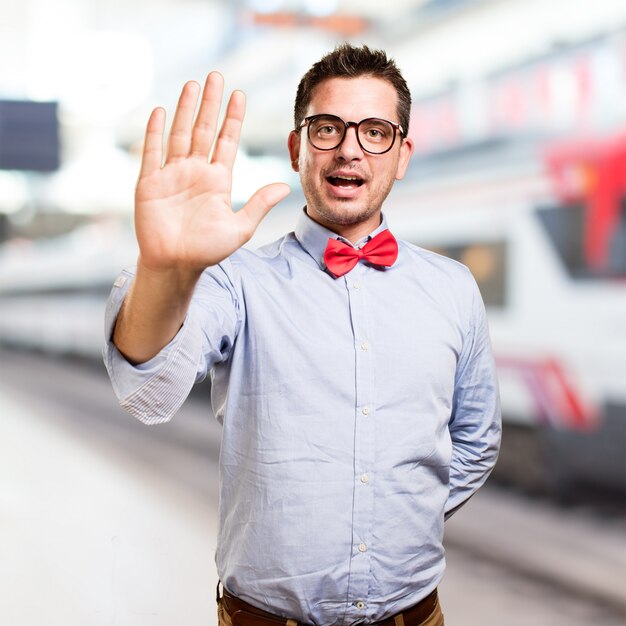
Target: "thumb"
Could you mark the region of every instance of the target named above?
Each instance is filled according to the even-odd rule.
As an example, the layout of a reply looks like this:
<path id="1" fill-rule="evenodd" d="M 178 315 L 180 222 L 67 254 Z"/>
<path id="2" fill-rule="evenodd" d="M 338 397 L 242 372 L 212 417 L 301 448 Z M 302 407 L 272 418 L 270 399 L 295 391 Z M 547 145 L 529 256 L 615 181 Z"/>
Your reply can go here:
<path id="1" fill-rule="evenodd" d="M 290 187 L 284 183 L 274 183 L 265 186 L 256 191 L 248 201 L 236 214 L 237 219 L 241 220 L 241 232 L 244 234 L 246 241 L 251 238 L 260 222 L 265 216 L 275 205 L 286 197 L 291 191 Z"/>

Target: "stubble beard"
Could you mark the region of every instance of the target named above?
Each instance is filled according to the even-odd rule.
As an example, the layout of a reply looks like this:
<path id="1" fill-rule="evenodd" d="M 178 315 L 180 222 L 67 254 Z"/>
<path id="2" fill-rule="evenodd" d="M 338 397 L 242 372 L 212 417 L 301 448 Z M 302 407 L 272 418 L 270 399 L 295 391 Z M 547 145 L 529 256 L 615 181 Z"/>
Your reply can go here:
<path id="1" fill-rule="evenodd" d="M 365 206 L 359 206 L 360 200 L 355 201 L 351 199 L 334 198 L 329 203 L 325 198 L 320 188 L 309 182 L 302 181 L 302 187 L 309 211 L 313 209 L 317 215 L 330 225 L 345 226 L 354 226 L 365 222 L 381 211 L 383 203 L 393 187 L 394 180 L 392 179 L 382 184 L 370 194 L 371 200 L 366 202 Z"/>

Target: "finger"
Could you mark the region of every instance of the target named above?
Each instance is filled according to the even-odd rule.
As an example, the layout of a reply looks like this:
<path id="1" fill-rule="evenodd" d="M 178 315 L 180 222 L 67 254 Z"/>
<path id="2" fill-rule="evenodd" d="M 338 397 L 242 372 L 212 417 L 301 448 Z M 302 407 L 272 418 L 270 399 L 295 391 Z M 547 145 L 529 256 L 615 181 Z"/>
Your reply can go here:
<path id="1" fill-rule="evenodd" d="M 191 131 L 200 87 L 198 83 L 194 81 L 190 81 L 184 86 L 179 99 L 170 133 L 167 157 L 166 162 L 171 162 L 185 158 L 189 155 L 191 140 Z"/>
<path id="2" fill-rule="evenodd" d="M 200 157 L 207 160 L 217 131 L 217 124 L 223 93 L 224 81 L 222 75 L 217 72 L 211 72 L 207 77 L 198 114 L 193 129 L 191 147 L 191 156 Z"/>
<path id="3" fill-rule="evenodd" d="M 144 177 L 161 168 L 162 164 L 163 136 L 165 121 L 165 111 L 161 108 L 156 108 L 152 113 L 148 121 L 143 149 L 141 167 L 139 177 Z"/>
<path id="4" fill-rule="evenodd" d="M 232 170 L 238 148 L 241 129 L 245 111 L 245 96 L 243 92 L 237 90 L 232 93 L 228 103 L 225 116 L 213 153 L 212 162 L 219 162 L 230 170 Z"/>
<path id="5" fill-rule="evenodd" d="M 281 183 L 274 183 L 263 187 L 253 194 L 249 201 L 234 215 L 239 222 L 242 240 L 241 245 L 251 238 L 261 221 L 273 207 L 290 193 L 290 188 L 287 184 Z"/>

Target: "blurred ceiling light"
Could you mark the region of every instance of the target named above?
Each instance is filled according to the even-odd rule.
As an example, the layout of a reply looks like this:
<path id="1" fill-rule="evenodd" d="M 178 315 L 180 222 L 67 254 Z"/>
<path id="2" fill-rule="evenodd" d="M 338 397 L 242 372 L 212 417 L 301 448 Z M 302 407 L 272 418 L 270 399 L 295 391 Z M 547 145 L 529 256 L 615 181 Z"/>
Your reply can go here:
<path id="1" fill-rule="evenodd" d="M 249 17 L 254 25 L 289 29 L 302 28 L 313 28 L 343 37 L 354 37 L 367 31 L 370 26 L 369 21 L 357 15 L 347 15 L 336 13 L 332 13 L 328 15 L 314 15 L 291 11 L 280 11 L 273 13 L 252 12 Z"/>

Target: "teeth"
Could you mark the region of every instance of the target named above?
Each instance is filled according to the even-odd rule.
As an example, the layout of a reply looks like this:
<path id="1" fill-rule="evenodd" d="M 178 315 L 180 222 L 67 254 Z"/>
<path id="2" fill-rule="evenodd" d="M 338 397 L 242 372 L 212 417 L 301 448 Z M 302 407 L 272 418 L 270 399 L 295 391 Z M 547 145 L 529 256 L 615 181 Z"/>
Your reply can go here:
<path id="1" fill-rule="evenodd" d="M 356 181 L 361 180 L 357 177 L 339 176 L 334 177 L 336 178 L 351 181 L 355 180 Z"/>

